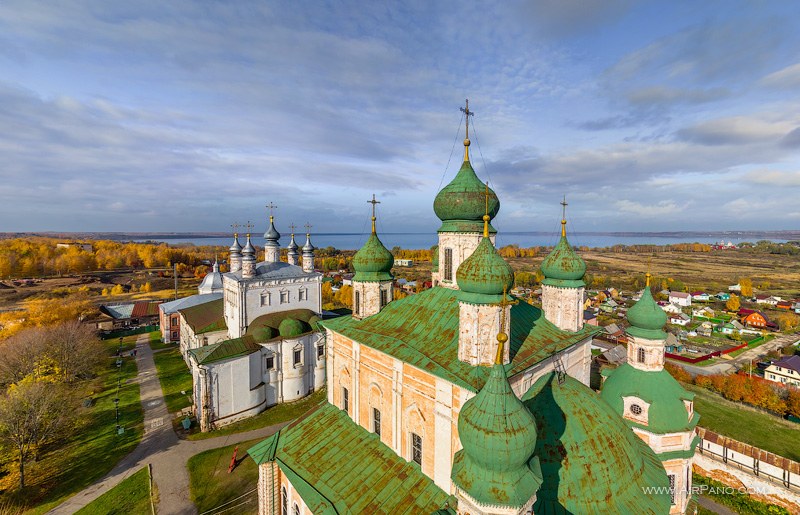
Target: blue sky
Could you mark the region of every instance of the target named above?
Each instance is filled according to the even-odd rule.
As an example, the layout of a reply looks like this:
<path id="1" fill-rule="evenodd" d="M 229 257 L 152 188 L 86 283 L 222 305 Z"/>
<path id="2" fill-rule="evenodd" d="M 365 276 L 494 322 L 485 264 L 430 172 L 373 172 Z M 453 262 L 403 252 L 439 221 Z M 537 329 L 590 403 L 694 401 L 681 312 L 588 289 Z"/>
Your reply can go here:
<path id="1" fill-rule="evenodd" d="M 527 2 L 105 2 L 0 2 L 0 231 L 226 231 L 231 223 L 252 220 L 264 232 L 267 202 L 276 202 L 278 229 L 310 222 L 316 232 L 361 232 L 365 227 L 372 192 L 379 196 L 379 229 L 388 232 L 434 231 L 438 225 L 431 206 L 437 190 L 453 177 L 461 162 L 463 130 L 459 108 L 467 97 L 475 113 L 472 160 L 480 177 L 491 182 L 502 202 L 495 226 L 502 231 L 557 231 L 562 194 L 568 196 L 570 228 L 585 231 L 796 229 L 800 226 L 800 32 L 795 29 L 800 9 L 797 2 L 640 2 L 621 0 L 551 0 Z"/>

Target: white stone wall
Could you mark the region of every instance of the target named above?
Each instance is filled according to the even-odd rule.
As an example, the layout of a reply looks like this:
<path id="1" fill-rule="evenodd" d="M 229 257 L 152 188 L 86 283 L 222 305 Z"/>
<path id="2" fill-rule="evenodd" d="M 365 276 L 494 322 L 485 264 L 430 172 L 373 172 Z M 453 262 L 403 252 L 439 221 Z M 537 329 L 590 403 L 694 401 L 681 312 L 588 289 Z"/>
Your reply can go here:
<path id="1" fill-rule="evenodd" d="M 501 329 L 501 317 L 503 310 L 499 305 L 478 305 L 459 302 L 459 336 L 458 359 L 474 366 L 481 365 L 490 365 L 494 363 L 498 345 L 497 336 Z M 505 311 L 505 332 L 510 326 L 510 306 L 506 306 Z M 509 351 L 509 345 L 504 345 L 503 364 L 510 362 Z"/>
<path id="2" fill-rule="evenodd" d="M 575 332 L 581 329 L 584 323 L 583 314 L 584 287 L 575 288 L 565 287 L 560 287 L 544 284 L 542 286 L 542 309 L 546 319 L 562 330 Z"/>
<path id="3" fill-rule="evenodd" d="M 591 338 L 587 338 L 560 353 L 561 360 L 568 375 L 581 382 L 588 387 L 590 379 L 591 353 Z M 551 356 L 521 373 L 514 375 L 509 381 L 513 390 L 517 396 L 521 398 L 540 377 L 555 370 L 555 356 Z"/>
<path id="4" fill-rule="evenodd" d="M 458 289 L 456 281 L 456 273 L 460 264 L 472 254 L 481 241 L 483 237 L 482 233 L 461 233 L 439 232 L 439 272 L 432 274 L 434 282 L 441 286 L 454 289 Z M 452 248 L 452 280 L 445 280 L 445 249 Z M 490 240 L 495 244 L 495 235 L 490 235 Z"/>
<path id="5" fill-rule="evenodd" d="M 353 293 L 353 301 L 354 311 L 353 316 L 358 319 L 369 317 L 379 312 L 382 308 L 380 301 L 381 291 L 385 291 L 387 298 L 387 304 L 393 300 L 393 288 L 392 281 L 376 281 L 372 282 L 356 281 L 352 281 Z M 357 308 L 355 303 L 356 295 L 358 291 L 359 304 Z"/>
<path id="6" fill-rule="evenodd" d="M 280 247 L 276 247 L 266 246 L 265 249 L 265 262 L 276 262 L 280 261 Z"/>
<path id="7" fill-rule="evenodd" d="M 309 273 L 314 272 L 314 260 L 315 258 L 313 253 L 308 253 L 304 252 L 302 255 L 302 267 L 303 271 Z"/>
<path id="8" fill-rule="evenodd" d="M 256 272 L 256 264 L 255 260 L 243 259 L 242 262 L 242 278 L 250 278 L 254 276 Z"/>
<path id="9" fill-rule="evenodd" d="M 640 370 L 647 371 L 658 371 L 664 369 L 664 356 L 665 340 L 653 340 L 637 337 L 632 337 L 628 344 L 627 353 L 628 364 Z M 644 362 L 639 362 L 639 349 L 644 349 Z"/>

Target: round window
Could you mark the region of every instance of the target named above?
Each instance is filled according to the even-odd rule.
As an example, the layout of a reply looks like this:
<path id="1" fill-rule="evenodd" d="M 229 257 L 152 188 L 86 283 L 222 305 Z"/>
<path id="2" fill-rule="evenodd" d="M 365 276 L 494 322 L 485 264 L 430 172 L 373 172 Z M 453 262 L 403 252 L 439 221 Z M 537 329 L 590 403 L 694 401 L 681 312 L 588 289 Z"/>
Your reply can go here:
<path id="1" fill-rule="evenodd" d="M 637 404 L 632 404 L 630 407 L 630 411 L 635 415 L 641 415 L 642 411 L 642 407 Z"/>

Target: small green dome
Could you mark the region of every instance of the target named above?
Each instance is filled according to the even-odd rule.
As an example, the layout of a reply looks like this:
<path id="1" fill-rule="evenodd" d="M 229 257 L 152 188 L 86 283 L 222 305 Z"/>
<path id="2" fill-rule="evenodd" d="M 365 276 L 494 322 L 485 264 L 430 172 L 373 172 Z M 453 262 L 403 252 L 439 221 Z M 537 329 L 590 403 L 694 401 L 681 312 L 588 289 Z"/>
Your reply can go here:
<path id="1" fill-rule="evenodd" d="M 316 315 L 310 317 L 307 323 L 311 328 L 314 331 L 322 331 L 323 329 L 321 325 L 318 324 L 322 321 L 320 317 Z"/>
<path id="2" fill-rule="evenodd" d="M 643 291 L 640 300 L 635 303 L 627 312 L 627 318 L 631 326 L 627 331 L 632 335 L 648 339 L 660 340 L 666 338 L 666 333 L 662 330 L 667 321 L 667 316 L 665 312 L 654 300 L 651 293 L 650 287 L 646 286 Z"/>
<path id="3" fill-rule="evenodd" d="M 266 326 L 256 328 L 253 332 L 253 336 L 257 342 L 262 342 L 270 340 L 274 338 L 279 334 L 278 330 L 272 327 Z"/>
<path id="4" fill-rule="evenodd" d="M 538 460 L 529 461 L 536 446 L 536 423 L 530 412 L 516 396 L 510 386 L 503 365 L 494 365 L 484 386 L 475 397 L 468 400 L 462 408 L 458 418 L 458 433 L 463 449 L 455 454 L 451 477 L 455 484 L 475 499 L 484 504 L 520 507 L 526 504 L 537 491 L 542 482 Z"/>
<path id="5" fill-rule="evenodd" d="M 554 373 L 549 373 L 539 379 L 521 399 L 537 421 L 538 435 L 534 456 L 539 457 L 543 478 L 534 507 L 534 513 L 617 513 L 664 514 L 669 512 L 671 503 L 667 475 L 658 457 L 624 422 L 614 409 L 590 389 L 567 374 L 561 384 Z"/>
<path id="6" fill-rule="evenodd" d="M 352 280 L 359 281 L 375 281 L 392 280 L 393 278 L 390 271 L 394 263 L 394 259 L 391 253 L 382 243 L 374 231 L 370 236 L 367 241 L 355 255 L 353 259 L 353 267 L 356 273 Z"/>
<path id="7" fill-rule="evenodd" d="M 574 251 L 567 239 L 564 233 L 551 253 L 541 262 L 541 271 L 545 277 L 544 284 L 548 284 L 556 286 L 569 286 L 576 287 L 585 285 L 582 280 L 585 274 L 586 268 L 585 263 Z"/>
<path id="8" fill-rule="evenodd" d="M 498 302 L 498 296 L 502 296 L 504 290 L 510 290 L 514 284 L 514 272 L 510 265 L 500 256 L 488 237 L 483 237 L 476 250 L 457 268 L 456 278 L 459 288 L 463 294 L 459 299 L 478 304 Z"/>
<path id="9" fill-rule="evenodd" d="M 439 192 L 434 201 L 434 212 L 442 222 L 439 232 L 481 232 L 483 228 L 483 216 L 486 212 L 486 187 L 477 176 L 469 161 L 464 161 L 461 168 L 454 179 Z M 489 189 L 488 213 L 492 219 L 497 215 L 500 205 L 499 201 L 494 191 Z M 490 233 L 496 232 L 490 225 Z"/>
<path id="10" fill-rule="evenodd" d="M 696 412 L 690 420 L 684 400 L 692 401 L 695 395 L 688 392 L 664 369 L 657 371 L 642 371 L 626 363 L 612 371 L 603 384 L 601 396 L 622 417 L 624 406 L 623 397 L 635 396 L 650 404 L 647 412 L 648 420 L 647 429 L 660 434 L 693 431 L 700 419 Z M 629 425 L 639 425 L 634 422 L 626 420 Z"/>
<path id="11" fill-rule="evenodd" d="M 288 338 L 295 337 L 303 334 L 306 330 L 302 322 L 298 320 L 291 318 L 287 318 L 280 322 L 279 328 L 279 332 L 281 337 Z"/>

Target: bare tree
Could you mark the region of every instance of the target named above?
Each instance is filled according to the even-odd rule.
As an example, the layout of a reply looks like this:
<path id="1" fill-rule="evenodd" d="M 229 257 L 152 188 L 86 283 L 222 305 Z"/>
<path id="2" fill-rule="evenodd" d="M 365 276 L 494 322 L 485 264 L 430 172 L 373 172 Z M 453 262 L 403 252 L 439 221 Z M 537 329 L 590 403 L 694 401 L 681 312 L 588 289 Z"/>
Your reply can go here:
<path id="1" fill-rule="evenodd" d="M 8 385 L 20 381 L 26 377 L 35 374 L 38 362 L 45 351 L 46 341 L 46 330 L 41 328 L 28 328 L 0 343 L 0 385 Z"/>
<path id="2" fill-rule="evenodd" d="M 16 449 L 18 455 L 20 479 L 19 488 L 23 489 L 25 485 L 25 462 L 36 453 L 39 447 L 55 438 L 69 423 L 75 411 L 71 397 L 63 386 L 56 384 L 39 382 L 29 378 L 9 388 L 7 394 L 0 399 L 0 438 L 6 441 Z"/>
<path id="3" fill-rule="evenodd" d="M 106 355 L 103 345 L 99 341 L 93 328 L 77 321 L 63 322 L 46 330 L 46 354 L 54 363 L 58 369 L 61 381 L 70 382 L 76 379 L 86 378 L 92 376 L 104 362 Z"/>

